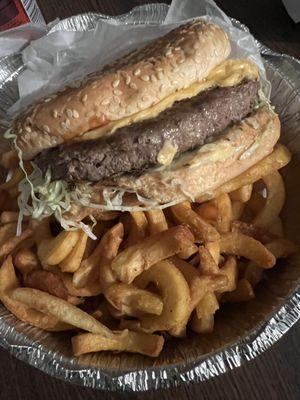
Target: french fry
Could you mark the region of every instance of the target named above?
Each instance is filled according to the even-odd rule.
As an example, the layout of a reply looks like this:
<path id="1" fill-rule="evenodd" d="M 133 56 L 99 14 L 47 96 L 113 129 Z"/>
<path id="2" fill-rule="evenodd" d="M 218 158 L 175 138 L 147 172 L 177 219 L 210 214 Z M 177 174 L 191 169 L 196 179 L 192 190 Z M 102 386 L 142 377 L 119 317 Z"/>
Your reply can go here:
<path id="1" fill-rule="evenodd" d="M 149 234 L 152 235 L 163 231 L 168 229 L 168 224 L 165 216 L 163 211 L 159 209 L 157 210 L 150 210 L 145 212 L 145 213 L 148 223 Z"/>
<path id="2" fill-rule="evenodd" d="M 67 300 L 68 298 L 68 291 L 62 280 L 59 275 L 49 271 L 41 270 L 37 270 L 23 276 L 23 281 L 25 286 L 28 287 L 41 290 L 41 291 L 46 292 L 62 299 Z"/>
<path id="3" fill-rule="evenodd" d="M 214 314 L 219 308 L 219 303 L 215 294 L 212 291 L 207 293 L 206 294 L 199 302 L 196 307 L 196 313 L 198 318 L 200 319 Z"/>
<path id="4" fill-rule="evenodd" d="M 1 246 L 7 242 L 10 239 L 16 235 L 17 225 L 15 222 L 10 222 L 12 223 L 8 223 L 0 227 L 0 246 Z"/>
<path id="5" fill-rule="evenodd" d="M 113 273 L 110 268 L 110 261 L 116 256 L 120 244 L 123 238 L 123 225 L 119 222 L 105 233 L 91 255 L 85 260 L 81 264 L 78 270 L 73 274 L 73 282 L 76 288 L 82 288 L 94 282 L 99 281 L 103 284 L 103 289 L 108 284 L 113 283 L 115 280 Z"/>
<path id="6" fill-rule="evenodd" d="M 211 291 L 221 290 L 225 290 L 228 286 L 228 279 L 226 274 L 221 274 L 221 270 L 219 274 L 205 275 L 201 275 L 198 269 L 192 266 L 191 264 L 176 257 L 173 257 L 171 260 L 183 275 L 188 284 L 190 291 L 191 303 L 190 301 L 191 310 L 194 309 L 199 302 L 205 295 L 207 293 Z"/>
<path id="7" fill-rule="evenodd" d="M 98 221 L 98 222 L 94 227 L 92 231 L 93 233 L 97 238 L 97 240 L 94 240 L 90 238 L 87 239 L 87 241 L 83 257 L 83 260 L 87 259 L 90 256 L 97 246 L 99 242 L 100 237 L 101 238 L 105 231 L 106 226 L 104 225 L 106 224 L 101 221 Z"/>
<path id="8" fill-rule="evenodd" d="M 265 205 L 266 201 L 266 198 L 262 196 L 263 195 L 257 192 L 253 192 L 251 197 L 247 203 L 246 206 L 247 211 L 249 210 L 252 216 L 253 217 L 254 217 L 262 210 Z"/>
<path id="9" fill-rule="evenodd" d="M 193 244 L 192 245 L 183 250 L 177 254 L 178 257 L 182 259 L 186 259 L 190 258 L 193 254 L 197 253 L 198 249 L 197 245 Z"/>
<path id="10" fill-rule="evenodd" d="M 139 321 L 136 319 L 120 319 L 118 329 L 122 330 L 127 329 L 131 331 L 148 333 L 152 333 L 141 327 L 140 321 Z"/>
<path id="11" fill-rule="evenodd" d="M 223 194 L 219 196 L 212 200 L 212 204 L 216 207 L 217 213 L 216 224 L 215 226 L 219 233 L 224 233 L 229 232 L 232 218 L 232 213 L 231 202 L 230 198 L 228 194 Z"/>
<path id="12" fill-rule="evenodd" d="M 20 236 L 15 236 L 9 239 L 4 243 L 0 245 L 0 260 L 1 260 L 11 253 L 12 253 L 15 248 L 21 243 L 33 235 L 33 232 L 31 228 L 25 228 L 27 229 L 23 230 Z"/>
<path id="13" fill-rule="evenodd" d="M 127 246 L 129 246 L 137 243 L 143 239 L 147 236 L 147 232 L 148 222 L 144 212 L 140 211 L 134 211 L 130 212 L 131 219 L 130 224 L 130 229 L 129 234 L 127 240 Z"/>
<path id="14" fill-rule="evenodd" d="M 0 269 L 0 299 L 7 309 L 19 319 L 24 322 L 47 331 L 62 331 L 71 329 L 70 325 L 66 324 L 51 316 L 46 315 L 28 306 L 22 302 L 16 301 L 11 297 L 11 293 L 16 289 L 20 287 L 20 283 L 15 273 L 11 255 L 5 260 Z"/>
<path id="15" fill-rule="evenodd" d="M 254 298 L 254 293 L 252 287 L 250 283 L 247 279 L 243 278 L 237 283 L 237 287 L 234 291 L 226 293 L 222 296 L 222 302 L 245 302 L 250 300 Z"/>
<path id="16" fill-rule="evenodd" d="M 11 298 L 39 311 L 56 318 L 70 325 L 87 331 L 93 333 L 97 333 L 105 337 L 112 337 L 113 333 L 106 327 L 87 313 L 64 300 L 36 289 L 26 288 L 15 288 L 11 294 Z"/>
<path id="17" fill-rule="evenodd" d="M 214 328 L 214 315 L 212 315 L 206 316 L 200 319 L 197 316 L 197 315 L 195 311 L 192 315 L 191 325 L 190 325 L 192 330 L 197 333 L 207 334 L 212 332 Z"/>
<path id="18" fill-rule="evenodd" d="M 252 287 L 254 287 L 263 279 L 264 269 L 260 267 L 259 267 L 253 262 L 249 262 L 249 263 L 244 272 L 244 276 L 243 277 L 250 283 Z"/>
<path id="19" fill-rule="evenodd" d="M 231 199 L 231 200 L 236 201 L 243 203 L 247 202 L 251 197 L 253 186 L 252 184 L 247 184 L 249 185 L 245 185 L 231 192 L 229 195 Z"/>
<path id="20" fill-rule="evenodd" d="M 209 250 L 204 246 L 199 246 L 199 258 L 200 262 L 199 266 L 199 270 L 201 274 L 218 274 L 219 272 L 219 268 Z"/>
<path id="21" fill-rule="evenodd" d="M 29 273 L 40 268 L 39 263 L 39 261 L 36 255 L 32 250 L 26 249 L 19 249 L 13 257 L 13 263 L 16 268 L 24 275 Z"/>
<path id="22" fill-rule="evenodd" d="M 137 353 L 153 357 L 157 357 L 163 348 L 164 340 L 163 336 L 125 330 L 119 333 L 115 332 L 113 337 L 106 338 L 101 335 L 99 335 L 88 333 L 80 334 L 72 338 L 72 346 L 74 355 L 77 356 L 88 353 L 111 350 L 109 351 L 123 351 Z"/>
<path id="23" fill-rule="evenodd" d="M 259 266 L 263 268 L 272 268 L 275 264 L 276 260 L 272 253 L 261 243 L 251 237 L 242 234 L 237 232 L 230 232 L 222 235 L 220 242 L 220 247 L 221 253 L 225 253 L 244 257 L 255 262 Z"/>
<path id="24" fill-rule="evenodd" d="M 237 263 L 235 257 L 231 256 L 228 256 L 228 257 L 224 264 L 220 269 L 220 273 L 225 275 L 227 277 L 228 281 L 227 285 L 220 289 L 215 290 L 218 294 L 226 292 L 230 292 L 236 289 L 238 277 L 238 270 Z"/>
<path id="25" fill-rule="evenodd" d="M 159 296 L 146 290 L 140 289 L 131 284 L 128 285 L 123 283 L 115 283 L 108 288 L 104 293 L 106 300 L 112 305 L 119 310 L 125 315 L 136 317 L 138 317 L 142 314 L 149 314 L 160 315 L 162 311 L 163 307 L 163 302 Z"/>
<path id="26" fill-rule="evenodd" d="M 101 258 L 99 266 L 99 281 L 103 291 L 107 289 L 110 285 L 114 283 L 116 280 L 115 274 L 111 267 L 111 263 L 113 259 L 117 256 L 119 249 L 123 239 L 124 232 L 123 225 L 119 223 L 109 230 L 107 236 L 107 241 L 103 240 L 103 250 L 104 256 Z"/>
<path id="27" fill-rule="evenodd" d="M 217 242 L 210 242 L 205 245 L 206 249 L 208 250 L 217 266 L 219 265 L 220 257 L 220 245 L 219 241 L 215 241 Z"/>
<path id="28" fill-rule="evenodd" d="M 58 236 L 43 240 L 39 243 L 37 253 L 39 258 L 41 262 L 50 265 L 57 265 L 65 259 L 73 249 L 76 245 L 80 236 L 80 230 L 75 230 L 73 231 L 62 231 Z"/>
<path id="29" fill-rule="evenodd" d="M 254 225 L 264 228 L 268 228 L 269 225 L 278 217 L 281 210 L 284 204 L 285 198 L 285 190 L 283 181 L 281 176 L 277 170 L 271 174 L 262 177 L 267 189 L 267 197 L 266 202 L 263 208 L 256 216 L 253 221 Z"/>
<path id="30" fill-rule="evenodd" d="M 251 167 L 243 173 L 222 185 L 213 192 L 211 197 L 210 193 L 210 198 L 219 196 L 220 194 L 233 192 L 235 190 L 245 185 L 252 184 L 260 179 L 265 176 L 274 172 L 288 164 L 291 159 L 291 153 L 285 146 L 280 144 L 276 144 L 273 152 L 262 160 Z M 202 202 L 207 200 L 207 196 L 205 195 L 197 198 L 197 202 Z"/>
<path id="31" fill-rule="evenodd" d="M 90 297 L 97 296 L 103 292 L 101 284 L 97 281 L 90 284 L 82 288 L 79 288 L 75 287 L 71 274 L 67 273 L 58 272 L 58 274 L 61 278 L 65 285 L 69 294 L 70 295 L 76 297 Z"/>
<path id="32" fill-rule="evenodd" d="M 194 211 L 193 211 L 189 202 L 184 202 L 170 207 L 174 216 L 178 222 L 186 225 L 190 228 L 193 233 L 195 237 L 196 241 L 202 242 L 206 242 L 215 241 L 219 239 L 219 234 L 215 228 L 203 219 Z"/>
<path id="33" fill-rule="evenodd" d="M 232 209 L 232 220 L 237 220 L 241 219 L 242 216 L 245 208 L 245 203 L 238 201 L 232 201 L 232 205 L 231 203 Z"/>
<path id="34" fill-rule="evenodd" d="M 19 213 L 20 212 L 14 211 L 3 211 L 0 216 L 0 223 L 3 225 L 9 223 L 14 223 L 18 221 Z"/>
<path id="35" fill-rule="evenodd" d="M 77 271 L 80 266 L 85 250 L 88 237 L 86 233 L 83 231 L 79 233 L 79 238 L 76 244 L 69 254 L 68 254 L 66 258 L 61 261 L 59 265 L 62 271 L 64 272 L 68 272 L 72 273 L 76 271 Z"/>
<path id="36" fill-rule="evenodd" d="M 265 229 L 254 225 L 253 224 L 240 221 L 233 221 L 231 225 L 231 228 L 232 232 L 238 232 L 248 236 L 250 236 L 264 244 L 276 239 L 276 236 Z"/>
<path id="37" fill-rule="evenodd" d="M 217 217 L 217 210 L 215 205 L 211 202 L 205 202 L 201 204 L 195 209 L 195 212 L 202 218 L 207 221 L 215 221 Z"/>
<path id="38" fill-rule="evenodd" d="M 186 321 L 190 314 L 190 292 L 188 284 L 181 273 L 172 262 L 166 260 L 157 263 L 142 273 L 139 277 L 135 279 L 135 284 L 142 289 L 145 289 L 149 283 L 154 283 L 157 287 L 163 301 L 163 309 L 161 315 L 147 315 L 140 317 L 141 326 L 154 332 L 154 331 L 169 330 L 175 326 L 182 324 L 183 321 Z"/>
<path id="39" fill-rule="evenodd" d="M 125 283 L 130 283 L 140 274 L 158 262 L 174 255 L 180 252 L 194 243 L 194 237 L 188 228 L 183 226 L 176 226 L 169 229 L 146 238 L 137 244 L 127 248 L 118 254 L 113 260 L 111 264 L 111 269 L 115 272 L 117 279 Z"/>

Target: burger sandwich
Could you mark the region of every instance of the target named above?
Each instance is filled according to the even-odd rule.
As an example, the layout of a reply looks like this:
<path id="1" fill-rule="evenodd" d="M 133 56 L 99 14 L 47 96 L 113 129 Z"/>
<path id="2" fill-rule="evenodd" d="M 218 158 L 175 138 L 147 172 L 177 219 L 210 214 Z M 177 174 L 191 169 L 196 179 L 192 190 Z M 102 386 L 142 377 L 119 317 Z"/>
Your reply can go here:
<path id="1" fill-rule="evenodd" d="M 188 199 L 192 201 L 203 195 L 209 196 L 211 192 L 224 183 L 240 174 L 272 152 L 280 134 L 280 121 L 263 95 L 257 66 L 247 59 L 230 59 L 230 42 L 225 32 L 218 26 L 199 19 L 176 28 L 164 36 L 108 65 L 101 70 L 88 76 L 82 81 L 32 105 L 16 118 L 11 129 L 6 136 L 12 140 L 12 150 L 2 156 L 2 164 L 9 166 L 13 164 L 14 154 L 18 154 L 20 166 L 25 169 L 26 161 L 31 163 L 33 171 L 26 171 L 26 178 L 20 185 L 19 207 L 22 215 L 31 215 L 34 219 L 55 214 L 65 229 L 82 224 L 86 217 L 108 210 L 141 210 L 167 207 Z"/>

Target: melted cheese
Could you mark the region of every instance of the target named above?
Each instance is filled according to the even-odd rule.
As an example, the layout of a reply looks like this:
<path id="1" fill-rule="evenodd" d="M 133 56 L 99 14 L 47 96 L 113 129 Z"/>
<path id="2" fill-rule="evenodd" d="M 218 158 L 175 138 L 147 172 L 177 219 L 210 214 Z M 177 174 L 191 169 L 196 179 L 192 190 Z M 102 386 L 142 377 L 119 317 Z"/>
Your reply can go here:
<path id="1" fill-rule="evenodd" d="M 129 125 L 136 122 L 155 117 L 167 108 L 171 107 L 174 102 L 193 97 L 199 93 L 212 87 L 225 87 L 237 85 L 244 79 L 256 79 L 259 77 L 257 66 L 248 60 L 237 60 L 231 59 L 223 62 L 210 72 L 210 74 L 204 79 L 198 82 L 196 82 L 187 88 L 177 91 L 173 93 L 154 105 L 146 109 L 132 115 L 116 121 L 113 121 L 104 126 L 87 132 L 76 140 L 84 141 L 97 138 L 111 134 L 119 128 Z"/>

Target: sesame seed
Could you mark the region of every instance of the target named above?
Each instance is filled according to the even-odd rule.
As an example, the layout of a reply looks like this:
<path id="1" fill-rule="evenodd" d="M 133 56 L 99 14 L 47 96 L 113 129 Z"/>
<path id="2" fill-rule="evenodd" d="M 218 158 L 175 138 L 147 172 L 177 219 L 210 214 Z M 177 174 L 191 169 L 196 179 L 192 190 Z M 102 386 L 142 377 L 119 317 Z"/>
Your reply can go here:
<path id="1" fill-rule="evenodd" d="M 120 79 L 117 79 L 113 81 L 112 84 L 113 88 L 117 88 L 120 82 Z"/>
<path id="2" fill-rule="evenodd" d="M 131 81 L 131 77 L 129 76 L 127 76 L 126 79 L 125 84 L 128 85 L 129 85 Z"/>
<path id="3" fill-rule="evenodd" d="M 142 96 L 142 101 L 147 102 L 149 98 L 149 97 L 145 95 L 146 96 Z"/>
<path id="4" fill-rule="evenodd" d="M 117 89 L 116 89 L 112 92 L 117 96 L 119 96 L 123 94 L 123 92 Z"/>
<path id="5" fill-rule="evenodd" d="M 178 64 L 181 64 L 185 62 L 185 58 L 179 58 L 181 59 L 177 60 Z"/>
<path id="6" fill-rule="evenodd" d="M 86 93 L 81 99 L 81 100 L 84 104 L 86 102 L 88 97 Z"/>
<path id="7" fill-rule="evenodd" d="M 165 87 L 165 85 L 163 84 L 161 84 L 159 90 L 162 92 Z"/>
<path id="8" fill-rule="evenodd" d="M 181 47 L 178 46 L 177 48 L 176 46 L 174 50 L 177 51 L 181 51 Z"/>
<path id="9" fill-rule="evenodd" d="M 73 112 L 73 117 L 77 119 L 78 117 L 79 119 L 79 114 L 77 110 L 74 109 Z"/>
<path id="10" fill-rule="evenodd" d="M 53 111 L 53 117 L 56 118 L 58 117 L 58 112 L 55 108 Z"/>
<path id="11" fill-rule="evenodd" d="M 155 71 L 160 72 L 164 71 L 162 70 L 164 69 L 160 67 L 156 67 L 155 70 Z"/>
<path id="12" fill-rule="evenodd" d="M 155 75 L 151 75 L 150 78 L 152 83 L 153 81 L 153 83 L 157 82 L 157 79 Z"/>
<path id="13" fill-rule="evenodd" d="M 21 129 L 23 128 L 19 128 L 18 131 L 19 134 L 21 134 L 23 130 Z"/>
<path id="14" fill-rule="evenodd" d="M 141 71 L 138 67 L 138 69 L 134 70 L 134 75 L 137 76 L 141 73 Z"/>
<path id="15" fill-rule="evenodd" d="M 137 85 L 133 82 L 131 82 L 129 86 L 130 86 L 131 89 L 136 90 L 137 90 Z"/>
<path id="16" fill-rule="evenodd" d="M 104 99 L 101 103 L 101 105 L 108 105 L 110 102 L 110 100 L 108 99 Z"/>
<path id="17" fill-rule="evenodd" d="M 48 133 L 50 133 L 50 129 L 48 125 L 44 125 L 43 128 L 43 130 L 47 132 Z"/>
<path id="18" fill-rule="evenodd" d="M 46 103 L 51 101 L 53 99 L 50 97 L 48 98 L 47 98 L 43 101 Z"/>
<path id="19" fill-rule="evenodd" d="M 150 79 L 148 75 L 142 75 L 141 78 L 141 80 L 146 81 L 144 82 L 149 81 L 149 79 Z"/>
<path id="20" fill-rule="evenodd" d="M 70 102 L 72 100 L 72 96 L 70 96 L 67 98 L 67 102 Z"/>
<path id="21" fill-rule="evenodd" d="M 30 133 L 31 131 L 31 127 L 29 126 L 25 126 L 25 131 Z"/>
<path id="22" fill-rule="evenodd" d="M 158 71 L 157 75 L 158 79 L 162 79 L 164 75 L 162 71 Z"/>
<path id="23" fill-rule="evenodd" d="M 86 117 L 89 117 L 87 118 L 94 116 L 95 114 L 95 112 L 94 111 L 90 111 L 86 113 Z"/>
<path id="24" fill-rule="evenodd" d="M 143 109 L 144 107 L 144 106 L 141 102 L 137 102 L 137 105 L 139 109 Z"/>
<path id="25" fill-rule="evenodd" d="M 193 46 L 193 47 L 196 51 L 199 47 L 199 43 L 195 42 Z"/>
<path id="26" fill-rule="evenodd" d="M 65 120 L 65 124 L 68 126 L 70 126 L 70 120 L 68 118 Z"/>
<path id="27" fill-rule="evenodd" d="M 66 113 L 69 118 L 72 118 L 73 117 L 73 113 L 71 109 L 66 109 Z"/>
<path id="28" fill-rule="evenodd" d="M 115 103 L 120 104 L 121 101 L 119 97 L 115 96 L 113 98 L 115 102 Z"/>

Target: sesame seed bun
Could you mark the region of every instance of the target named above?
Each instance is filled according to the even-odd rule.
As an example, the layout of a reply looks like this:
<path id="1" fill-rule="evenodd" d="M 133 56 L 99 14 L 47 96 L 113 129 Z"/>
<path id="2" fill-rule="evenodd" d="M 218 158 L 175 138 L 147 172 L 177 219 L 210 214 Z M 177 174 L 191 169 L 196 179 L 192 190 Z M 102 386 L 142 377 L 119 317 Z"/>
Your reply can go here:
<path id="1" fill-rule="evenodd" d="M 61 92 L 42 100 L 30 107 L 16 119 L 11 130 L 18 135 L 17 142 L 22 151 L 24 160 L 30 160 L 43 150 L 74 139 L 89 139 L 89 132 L 94 131 L 93 138 L 102 136 L 104 131 L 98 128 L 104 127 L 113 121 L 136 115 L 162 101 L 173 93 L 184 89 L 206 78 L 210 71 L 227 58 L 230 52 L 230 44 L 226 33 L 217 26 L 202 20 L 196 20 L 173 30 L 163 37 L 159 38 L 140 50 L 133 52 L 100 71 L 89 76 L 82 82 L 76 83 L 74 87 L 65 89 Z"/>

